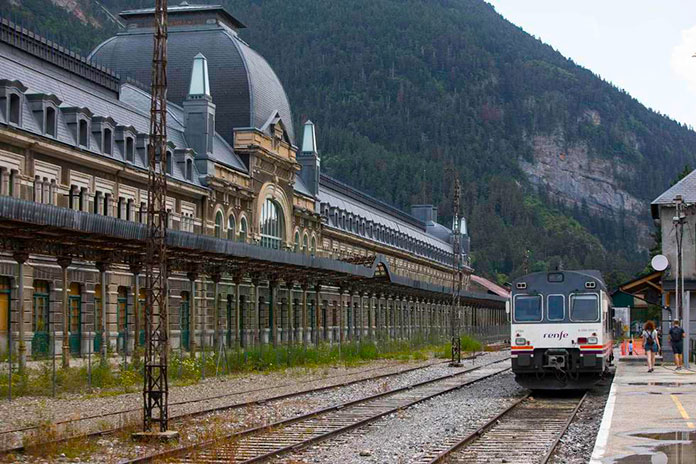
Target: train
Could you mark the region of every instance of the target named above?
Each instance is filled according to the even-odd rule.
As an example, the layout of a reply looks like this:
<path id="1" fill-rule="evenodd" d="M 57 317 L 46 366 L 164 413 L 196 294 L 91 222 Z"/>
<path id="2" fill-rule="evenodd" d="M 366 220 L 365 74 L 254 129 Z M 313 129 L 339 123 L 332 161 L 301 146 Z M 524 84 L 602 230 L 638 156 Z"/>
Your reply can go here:
<path id="1" fill-rule="evenodd" d="M 523 276 L 513 281 L 510 304 L 511 324 L 511 360 L 516 382 L 522 386 L 534 390 L 556 390 L 589 389 L 603 377 L 613 361 L 613 310 L 610 295 L 599 271 L 593 270 L 538 272 Z"/>

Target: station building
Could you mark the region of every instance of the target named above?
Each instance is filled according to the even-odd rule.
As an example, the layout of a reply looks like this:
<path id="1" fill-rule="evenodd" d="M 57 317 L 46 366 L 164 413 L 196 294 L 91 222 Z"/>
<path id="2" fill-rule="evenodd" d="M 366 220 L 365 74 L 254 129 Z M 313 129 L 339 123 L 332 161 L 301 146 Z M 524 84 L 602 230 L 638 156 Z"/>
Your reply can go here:
<path id="1" fill-rule="evenodd" d="M 365 338 L 439 338 L 448 335 L 452 312 L 453 233 L 439 222 L 434 205 L 413 205 L 409 214 L 322 173 L 315 124 L 306 120 L 296 135 L 290 104 L 280 80 L 266 61 L 238 36 L 244 25 L 220 6 L 183 4 L 169 7 L 167 153 L 169 235 L 182 250 L 172 260 L 169 284 L 170 342 L 174 349 L 295 342 L 313 343 Z M 96 47 L 87 59 L 2 18 L 0 26 L 0 337 L 3 346 L 11 333 L 22 354 L 38 356 L 70 351 L 74 356 L 106 350 L 129 351 L 144 340 L 142 309 L 145 297 L 142 261 L 137 258 L 147 214 L 147 149 L 149 128 L 153 9 L 121 12 L 127 29 Z M 481 279 L 471 280 L 472 268 L 463 264 L 462 329 L 483 337 L 508 337 L 504 296 Z M 467 264 L 469 237 L 462 228 L 462 262 Z"/>

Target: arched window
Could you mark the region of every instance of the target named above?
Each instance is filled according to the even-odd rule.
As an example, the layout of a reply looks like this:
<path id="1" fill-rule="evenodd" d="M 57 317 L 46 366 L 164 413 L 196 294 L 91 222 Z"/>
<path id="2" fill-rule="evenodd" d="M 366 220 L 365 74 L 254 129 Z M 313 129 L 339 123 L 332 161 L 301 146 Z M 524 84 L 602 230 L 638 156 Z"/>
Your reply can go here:
<path id="1" fill-rule="evenodd" d="M 20 125 L 20 97 L 14 93 L 10 94 L 9 107 L 9 122 L 15 124 Z"/>
<path id="2" fill-rule="evenodd" d="M 315 255 L 316 253 L 316 238 L 314 237 L 312 237 L 311 242 L 310 254 Z"/>
<path id="3" fill-rule="evenodd" d="M 299 231 L 296 231 L 294 237 L 294 252 L 296 252 L 296 253 L 300 251 L 300 236 Z"/>
<path id="4" fill-rule="evenodd" d="M 79 141 L 79 145 L 86 147 L 88 146 L 88 124 L 86 120 L 82 119 L 80 119 L 79 124 L 79 132 L 78 137 Z"/>
<path id="5" fill-rule="evenodd" d="M 112 155 L 112 133 L 110 129 L 106 128 L 105 128 L 103 132 L 103 148 L 102 150 L 104 154 Z"/>
<path id="6" fill-rule="evenodd" d="M 308 244 L 308 235 L 304 233 L 302 245 L 302 249 L 303 253 L 307 254 L 309 253 Z"/>
<path id="7" fill-rule="evenodd" d="M 46 109 L 45 133 L 50 136 L 56 137 L 56 112 L 54 108 L 49 106 Z"/>
<path id="8" fill-rule="evenodd" d="M 236 236 L 235 232 L 236 230 L 236 220 L 233 214 L 228 217 L 227 232 L 227 238 L 231 240 L 234 240 Z"/>
<path id="9" fill-rule="evenodd" d="M 217 238 L 221 238 L 222 236 L 222 222 L 223 218 L 222 213 L 218 211 L 216 214 L 215 219 L 215 237 Z"/>
<path id="10" fill-rule="evenodd" d="M 193 175 L 193 163 L 191 159 L 186 160 L 186 178 L 188 181 L 192 181 Z"/>
<path id="11" fill-rule="evenodd" d="M 134 162 L 134 144 L 133 139 L 132 137 L 128 137 L 127 139 L 126 137 L 126 160 L 130 162 Z"/>
<path id="12" fill-rule="evenodd" d="M 166 174 L 172 175 L 173 169 L 172 159 L 172 155 L 170 151 L 166 151 Z"/>
<path id="13" fill-rule="evenodd" d="M 261 246 L 274 249 L 280 249 L 283 238 L 283 220 L 282 211 L 275 201 L 270 199 L 266 199 L 262 207 L 261 220 Z"/>
<path id="14" fill-rule="evenodd" d="M 247 240 L 247 232 L 248 228 L 247 225 L 247 221 L 245 217 L 242 217 L 240 224 L 239 241 L 242 242 L 246 242 Z"/>

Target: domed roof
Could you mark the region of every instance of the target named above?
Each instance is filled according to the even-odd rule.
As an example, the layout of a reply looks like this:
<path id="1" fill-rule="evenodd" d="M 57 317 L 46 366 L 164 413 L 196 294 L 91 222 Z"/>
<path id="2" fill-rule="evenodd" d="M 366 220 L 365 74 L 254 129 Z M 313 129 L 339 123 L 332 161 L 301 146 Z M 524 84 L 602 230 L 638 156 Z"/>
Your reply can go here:
<path id="1" fill-rule="evenodd" d="M 290 106 L 284 89 L 277 76 L 266 60 L 239 38 L 237 31 L 245 26 L 219 5 L 189 5 L 185 3 L 167 8 L 169 20 L 167 58 L 168 100 L 181 105 L 187 95 L 194 57 L 200 52 L 207 58 L 212 99 L 216 106 L 216 129 L 228 142 L 233 143 L 233 128 L 262 128 L 272 115 L 277 111 L 284 124 L 290 139 L 294 144 L 294 133 Z M 127 21 L 127 31 L 107 40 L 95 48 L 89 58 L 119 73 L 123 77 L 129 77 L 149 86 L 151 81 L 153 38 L 153 9 L 123 11 L 120 16 Z"/>

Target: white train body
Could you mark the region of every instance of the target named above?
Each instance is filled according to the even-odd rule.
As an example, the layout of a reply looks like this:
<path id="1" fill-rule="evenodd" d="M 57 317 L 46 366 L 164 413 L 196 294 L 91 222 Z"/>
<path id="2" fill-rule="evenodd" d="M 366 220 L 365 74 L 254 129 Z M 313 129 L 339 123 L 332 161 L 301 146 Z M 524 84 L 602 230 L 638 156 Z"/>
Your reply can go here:
<path id="1" fill-rule="evenodd" d="M 511 297 L 511 345 L 512 367 L 517 382 L 530 389 L 579 389 L 591 387 L 606 371 L 613 358 L 613 344 L 612 333 L 613 317 L 611 303 L 606 287 L 598 271 L 556 271 L 530 274 L 515 280 Z"/>

